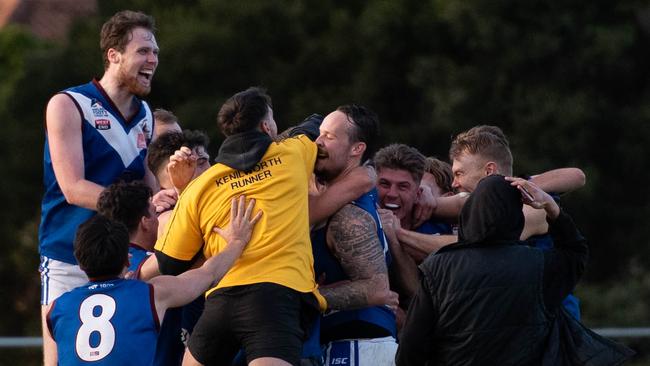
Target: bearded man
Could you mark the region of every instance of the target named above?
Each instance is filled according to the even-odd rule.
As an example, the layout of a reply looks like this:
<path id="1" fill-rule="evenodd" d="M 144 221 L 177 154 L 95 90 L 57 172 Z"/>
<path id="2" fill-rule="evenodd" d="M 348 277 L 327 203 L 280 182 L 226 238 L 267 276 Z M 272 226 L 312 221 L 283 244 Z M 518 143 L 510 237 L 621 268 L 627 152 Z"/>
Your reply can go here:
<path id="1" fill-rule="evenodd" d="M 79 267 L 73 253 L 73 240 L 78 226 L 95 214 L 98 198 L 105 187 L 117 181 L 145 180 L 153 189 L 155 181 L 145 162 L 148 144 L 152 138 L 154 119 L 148 105 L 140 99 L 150 92 L 152 79 L 158 64 L 158 47 L 154 34 L 154 19 L 149 15 L 128 10 L 117 13 L 102 26 L 100 41 L 104 64 L 104 75 L 100 79 L 59 92 L 50 99 L 46 111 L 46 137 L 44 151 L 44 178 L 45 192 L 42 203 L 42 213 L 39 231 L 39 250 L 41 258 L 42 315 L 46 314 L 50 304 L 62 294 L 87 282 L 87 276 Z M 54 364 L 55 344 L 46 338 L 44 346 L 45 365 Z"/>

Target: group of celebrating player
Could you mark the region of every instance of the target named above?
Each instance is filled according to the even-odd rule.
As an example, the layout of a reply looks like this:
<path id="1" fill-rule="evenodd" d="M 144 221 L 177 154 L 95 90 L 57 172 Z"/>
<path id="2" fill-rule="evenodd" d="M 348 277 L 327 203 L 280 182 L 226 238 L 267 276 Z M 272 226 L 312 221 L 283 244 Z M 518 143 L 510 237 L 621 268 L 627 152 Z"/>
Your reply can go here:
<path id="1" fill-rule="evenodd" d="M 46 110 L 45 185 L 40 232 L 44 358 L 46 365 L 202 365 L 362 365 L 423 364 L 434 359 L 453 364 L 501 364 L 510 349 L 532 343 L 522 364 L 540 357 L 538 350 L 552 323 L 551 314 L 563 307 L 579 320 L 577 300 L 570 294 L 584 268 L 587 250 L 584 240 L 549 192 L 564 193 L 585 185 L 585 176 L 578 168 L 563 168 L 521 179 L 512 177 L 512 158 L 507 137 L 495 126 L 478 126 L 457 135 L 450 148 L 451 164 L 424 156 L 413 147 L 394 143 L 375 151 L 379 123 L 376 114 L 357 104 L 342 105 L 324 117 L 314 115 L 278 134 L 270 96 L 256 86 L 235 94 L 220 107 L 217 124 L 225 138 L 212 167 L 207 152 L 208 138 L 201 132 L 183 130 L 172 112 L 151 109 L 141 98 L 147 95 L 159 61 L 153 18 L 140 12 L 120 11 L 105 23 L 100 34 L 105 71 L 102 78 L 55 94 Z M 484 248 L 501 248 L 506 241 L 508 252 L 500 258 L 512 258 L 514 247 L 525 268 L 497 267 Z M 462 264 L 470 255 L 448 258 L 480 247 L 482 260 Z M 445 265 L 444 275 L 473 278 L 456 286 L 456 278 L 437 279 Z M 499 323 L 483 323 L 489 315 L 501 314 Z"/>

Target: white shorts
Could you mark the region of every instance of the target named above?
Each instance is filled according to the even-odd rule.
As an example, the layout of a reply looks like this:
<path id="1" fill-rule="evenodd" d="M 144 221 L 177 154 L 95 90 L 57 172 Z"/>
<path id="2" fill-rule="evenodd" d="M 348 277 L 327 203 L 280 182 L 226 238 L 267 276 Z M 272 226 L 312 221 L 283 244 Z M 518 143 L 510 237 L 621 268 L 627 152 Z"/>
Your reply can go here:
<path id="1" fill-rule="evenodd" d="M 343 365 L 348 366 L 395 366 L 395 357 L 398 346 L 394 337 L 389 337 L 353 340 L 344 340 L 331 342 L 326 345 L 324 357 L 325 361 L 325 366 Z"/>
<path id="2" fill-rule="evenodd" d="M 79 266 L 52 259 L 45 256 L 41 256 L 39 269 L 41 280 L 41 305 L 48 305 L 53 301 L 64 293 L 83 285 L 89 281 L 86 275 Z"/>

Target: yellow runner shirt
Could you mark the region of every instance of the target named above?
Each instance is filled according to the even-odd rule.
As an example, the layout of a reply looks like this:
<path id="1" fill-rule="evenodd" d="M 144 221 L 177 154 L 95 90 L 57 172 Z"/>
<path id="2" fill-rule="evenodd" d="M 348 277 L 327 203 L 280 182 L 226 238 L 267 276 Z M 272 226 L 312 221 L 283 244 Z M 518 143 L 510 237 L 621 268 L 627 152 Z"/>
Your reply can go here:
<path id="1" fill-rule="evenodd" d="M 201 249 L 206 258 L 216 255 L 225 248 L 226 244 L 222 237 L 211 231 L 214 225 L 225 229 L 230 223 L 231 198 L 242 195 L 256 200 L 254 213 L 259 209 L 265 212 L 255 227 L 250 240 L 242 255 L 218 284 L 206 292 L 206 296 L 217 288 L 266 282 L 276 283 L 303 293 L 314 292 L 322 309 L 326 308 L 326 301 L 318 292 L 314 278 L 313 259 L 309 234 L 308 203 L 308 181 L 312 173 L 317 153 L 316 145 L 303 135 L 276 142 L 272 142 L 261 160 L 249 171 L 237 171 L 223 164 L 216 164 L 191 182 L 181 195 L 171 216 L 165 235 L 158 239 L 155 248 L 168 256 L 185 261 L 191 260 Z"/>

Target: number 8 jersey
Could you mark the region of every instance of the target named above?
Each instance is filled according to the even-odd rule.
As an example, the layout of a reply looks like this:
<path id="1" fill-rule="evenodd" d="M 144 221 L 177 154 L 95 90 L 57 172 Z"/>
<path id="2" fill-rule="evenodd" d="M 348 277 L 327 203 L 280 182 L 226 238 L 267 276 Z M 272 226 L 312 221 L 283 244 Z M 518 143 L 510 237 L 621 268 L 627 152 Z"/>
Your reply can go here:
<path id="1" fill-rule="evenodd" d="M 49 312 L 47 321 L 50 332 L 57 345 L 58 361 L 60 365 L 152 365 L 159 328 L 159 322 L 155 308 L 152 285 L 136 280 L 114 279 L 108 281 L 90 282 L 63 295 L 54 302 Z"/>

